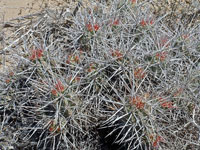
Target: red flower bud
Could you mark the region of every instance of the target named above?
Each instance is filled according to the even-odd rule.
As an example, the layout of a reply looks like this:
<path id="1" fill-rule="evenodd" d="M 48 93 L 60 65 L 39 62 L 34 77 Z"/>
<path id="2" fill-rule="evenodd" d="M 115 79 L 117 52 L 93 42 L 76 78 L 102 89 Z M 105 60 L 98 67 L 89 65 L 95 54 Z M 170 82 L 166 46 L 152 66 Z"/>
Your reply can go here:
<path id="1" fill-rule="evenodd" d="M 32 60 L 32 61 L 36 59 L 36 58 L 40 59 L 43 55 L 43 50 L 41 49 L 34 49 L 36 50 L 32 50 L 31 53 L 30 60 Z"/>
<path id="2" fill-rule="evenodd" d="M 56 90 L 59 92 L 63 92 L 65 88 L 64 87 L 64 86 L 61 81 L 58 80 L 56 85 L 55 86 Z"/>

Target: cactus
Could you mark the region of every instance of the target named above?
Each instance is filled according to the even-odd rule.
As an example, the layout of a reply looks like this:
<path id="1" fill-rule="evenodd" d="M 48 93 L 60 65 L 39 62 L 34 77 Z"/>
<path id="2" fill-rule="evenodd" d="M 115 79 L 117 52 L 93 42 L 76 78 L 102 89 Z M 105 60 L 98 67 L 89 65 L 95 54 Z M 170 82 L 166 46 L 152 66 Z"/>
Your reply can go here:
<path id="1" fill-rule="evenodd" d="M 198 118 L 199 112 L 199 85 L 200 81 L 199 74 L 199 38 L 200 28 L 198 24 L 186 28 L 182 26 L 173 31 L 166 23 L 167 16 L 155 16 L 151 10 L 151 4 L 145 1 L 121 0 L 114 1 L 102 1 L 91 3 L 91 8 L 80 7 L 75 14 L 71 14 L 71 20 L 65 16 L 65 9 L 57 10 L 58 16 L 56 20 L 46 12 L 31 24 L 25 24 L 24 29 L 18 28 L 15 33 L 15 42 L 4 48 L 12 53 L 9 58 L 16 62 L 11 71 L 0 74 L 0 97 L 1 131 L 3 134 L 3 127 L 9 127 L 14 129 L 10 144 L 16 149 L 52 149 L 56 150 L 67 149 L 85 149 L 89 150 L 110 149 L 128 150 L 175 149 L 199 148 L 198 140 L 200 127 Z"/>

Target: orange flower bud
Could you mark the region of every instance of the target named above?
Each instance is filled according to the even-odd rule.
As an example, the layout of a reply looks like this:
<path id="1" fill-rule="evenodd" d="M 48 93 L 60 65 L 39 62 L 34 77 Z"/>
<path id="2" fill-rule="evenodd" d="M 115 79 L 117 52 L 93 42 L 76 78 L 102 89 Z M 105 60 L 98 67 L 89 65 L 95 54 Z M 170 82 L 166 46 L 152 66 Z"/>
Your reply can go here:
<path id="1" fill-rule="evenodd" d="M 157 59 L 161 61 L 164 61 L 165 60 L 167 56 L 167 52 L 160 52 L 156 53 L 156 57 L 155 55 L 156 59 Z"/>
<path id="2" fill-rule="evenodd" d="M 50 123 L 49 131 L 52 132 L 54 131 L 54 121 L 52 121 L 54 120 L 50 121 L 49 125 Z"/>
<path id="3" fill-rule="evenodd" d="M 188 34 L 184 34 L 183 36 L 182 34 L 182 38 L 186 40 L 189 36 Z"/>
<path id="4" fill-rule="evenodd" d="M 92 24 L 90 23 L 86 25 L 88 31 L 92 32 L 93 31 Z"/>
<path id="5" fill-rule="evenodd" d="M 158 100 L 163 108 L 170 108 L 168 109 L 172 108 L 176 108 L 173 106 L 173 102 L 166 101 L 166 99 L 163 99 L 161 96 Z"/>
<path id="6" fill-rule="evenodd" d="M 155 141 L 153 143 L 153 147 L 157 147 L 160 141 L 161 143 L 162 141 L 162 140 L 161 136 L 157 136 Z"/>
<path id="7" fill-rule="evenodd" d="M 140 25 L 144 27 L 145 25 L 146 27 L 147 23 L 144 19 L 140 22 Z"/>
<path id="8" fill-rule="evenodd" d="M 117 58 L 117 60 L 122 60 L 123 56 L 123 55 L 119 50 L 115 50 L 113 51 L 112 52 L 112 56 Z"/>
<path id="9" fill-rule="evenodd" d="M 5 81 L 7 85 L 8 84 L 10 83 L 10 79 L 6 79 Z"/>
<path id="10" fill-rule="evenodd" d="M 174 108 L 173 103 L 171 102 L 163 102 L 165 103 L 161 103 L 161 106 L 165 108 Z"/>
<path id="11" fill-rule="evenodd" d="M 149 23 L 151 25 L 155 22 L 151 19 Z"/>
<path id="12" fill-rule="evenodd" d="M 74 61 L 77 63 L 79 63 L 79 57 L 77 55 L 74 57 Z"/>
<path id="13" fill-rule="evenodd" d="M 57 96 L 57 91 L 54 89 L 51 91 L 52 95 Z"/>
<path id="14" fill-rule="evenodd" d="M 51 127 L 49 127 L 49 131 L 52 132 L 54 131 L 54 129 L 51 125 Z"/>
<path id="15" fill-rule="evenodd" d="M 88 72 L 92 72 L 95 71 L 96 67 L 95 69 L 95 64 L 92 63 L 89 65 Z"/>
<path id="16" fill-rule="evenodd" d="M 37 58 L 39 58 L 43 56 L 43 50 L 39 49 L 36 51 Z"/>
<path id="17" fill-rule="evenodd" d="M 143 69 L 142 68 L 139 68 L 135 69 L 134 73 L 134 77 L 137 79 L 143 79 L 145 77 L 145 73 Z"/>
<path id="18" fill-rule="evenodd" d="M 137 109 L 143 109 L 145 104 L 146 103 L 142 102 L 141 97 L 137 96 L 135 97 L 130 100 L 130 104 L 131 104 L 135 105 Z"/>
<path id="19" fill-rule="evenodd" d="M 143 109 L 144 107 L 144 102 L 140 101 L 138 103 L 137 101 L 136 107 L 139 109 Z"/>
<path id="20" fill-rule="evenodd" d="M 31 53 L 30 60 L 32 60 L 32 61 L 38 58 L 39 60 L 43 55 L 43 50 L 41 49 L 34 49 L 36 50 L 32 50 Z"/>
<path id="21" fill-rule="evenodd" d="M 59 126 L 56 131 L 59 133 L 61 130 L 61 128 Z"/>
<path id="22" fill-rule="evenodd" d="M 113 21 L 112 25 L 116 26 L 119 25 L 119 19 L 117 19 Z"/>
<path id="23" fill-rule="evenodd" d="M 78 83 L 79 82 L 81 78 L 79 77 L 75 77 L 75 79 Z"/>
<path id="24" fill-rule="evenodd" d="M 149 20 L 151 21 L 142 19 L 140 23 L 140 25 L 144 27 L 144 26 L 148 25 L 152 25 L 154 23 L 153 19 Z"/>
<path id="25" fill-rule="evenodd" d="M 68 59 L 66 61 L 67 64 L 73 63 L 77 63 L 77 65 L 80 61 L 80 60 L 78 55 L 71 56 L 73 55 L 68 55 Z"/>
<path id="26" fill-rule="evenodd" d="M 94 26 L 94 30 L 96 31 L 100 30 L 98 29 L 100 28 L 98 24 L 95 24 Z"/>
<path id="27" fill-rule="evenodd" d="M 135 96 L 137 97 L 132 98 L 130 102 L 131 103 L 135 105 L 136 105 L 137 102 L 142 100 L 141 99 L 139 96 Z"/>
<path id="28" fill-rule="evenodd" d="M 14 72 L 9 72 L 9 76 L 12 76 L 10 77 L 14 76 Z"/>
<path id="29" fill-rule="evenodd" d="M 96 25 L 95 23 L 93 27 L 91 23 L 88 24 L 86 24 L 86 26 L 87 30 L 91 32 L 94 31 L 98 31 L 100 27 L 99 26 L 96 22 Z"/>
<path id="30" fill-rule="evenodd" d="M 60 92 L 63 92 L 65 88 L 64 87 L 64 86 L 61 81 L 58 80 L 56 85 L 55 86 L 56 90 Z"/>

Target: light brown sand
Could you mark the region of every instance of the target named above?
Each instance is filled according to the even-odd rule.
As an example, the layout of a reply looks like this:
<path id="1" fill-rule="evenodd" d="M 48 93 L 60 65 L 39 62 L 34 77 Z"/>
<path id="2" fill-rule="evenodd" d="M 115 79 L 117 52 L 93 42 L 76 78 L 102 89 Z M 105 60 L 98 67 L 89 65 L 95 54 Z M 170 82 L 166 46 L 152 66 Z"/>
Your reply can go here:
<path id="1" fill-rule="evenodd" d="M 61 5 L 65 2 L 67 2 L 67 0 L 0 0 L 0 22 L 4 22 L 9 21 L 9 20 L 17 17 L 26 15 L 38 12 L 40 10 L 48 6 L 48 7 L 52 7 L 56 6 Z"/>

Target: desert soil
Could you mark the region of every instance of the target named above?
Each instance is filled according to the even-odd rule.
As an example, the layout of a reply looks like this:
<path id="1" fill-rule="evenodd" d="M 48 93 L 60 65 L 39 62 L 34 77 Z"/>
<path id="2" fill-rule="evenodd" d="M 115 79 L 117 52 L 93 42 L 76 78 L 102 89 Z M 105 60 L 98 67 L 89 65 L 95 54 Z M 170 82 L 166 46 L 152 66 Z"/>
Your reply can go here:
<path id="1" fill-rule="evenodd" d="M 56 5 L 61 5 L 67 0 L 63 1 L 65 0 L 0 0 L 0 22 L 5 22 L 20 16 L 29 15 L 27 14 L 35 13 L 48 6 L 50 7 L 54 7 Z"/>

